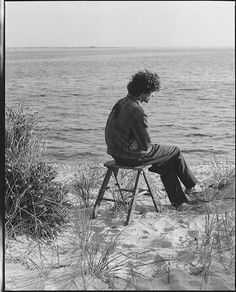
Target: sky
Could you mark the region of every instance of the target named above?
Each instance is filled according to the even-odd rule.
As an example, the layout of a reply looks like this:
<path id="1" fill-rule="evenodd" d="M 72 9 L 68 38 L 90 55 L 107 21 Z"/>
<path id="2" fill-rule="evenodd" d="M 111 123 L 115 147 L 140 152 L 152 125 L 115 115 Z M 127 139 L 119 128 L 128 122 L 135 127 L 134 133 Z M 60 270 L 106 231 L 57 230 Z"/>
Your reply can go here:
<path id="1" fill-rule="evenodd" d="M 82 46 L 123 47 L 234 47 L 235 40 L 234 1 L 31 1 L 25 1 L 9 2 L 5 1 L 6 47 L 78 47 Z"/>

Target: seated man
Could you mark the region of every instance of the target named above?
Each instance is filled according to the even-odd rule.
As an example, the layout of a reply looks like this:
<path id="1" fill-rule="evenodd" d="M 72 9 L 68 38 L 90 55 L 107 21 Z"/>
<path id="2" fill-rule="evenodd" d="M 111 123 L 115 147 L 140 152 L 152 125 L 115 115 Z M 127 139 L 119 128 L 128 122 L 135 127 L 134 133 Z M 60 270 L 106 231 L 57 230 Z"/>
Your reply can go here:
<path id="1" fill-rule="evenodd" d="M 107 153 L 113 157 L 118 165 L 135 166 L 146 164 L 151 164 L 150 171 L 160 174 L 160 176 L 171 204 L 178 210 L 183 203 L 190 203 L 185 195 L 191 192 L 197 181 L 190 169 L 189 169 L 179 148 L 175 146 L 169 146 L 165 145 L 153 144 L 150 137 L 148 127 L 147 116 L 141 106 L 142 101 L 148 103 L 154 92 L 159 91 L 160 85 L 159 76 L 155 73 L 146 70 L 137 72 L 131 79 L 127 86 L 128 92 L 127 96 L 117 101 L 112 110 L 107 120 L 105 131 L 105 138 L 107 146 Z M 179 178 L 186 188 L 184 193 L 181 187 Z"/>

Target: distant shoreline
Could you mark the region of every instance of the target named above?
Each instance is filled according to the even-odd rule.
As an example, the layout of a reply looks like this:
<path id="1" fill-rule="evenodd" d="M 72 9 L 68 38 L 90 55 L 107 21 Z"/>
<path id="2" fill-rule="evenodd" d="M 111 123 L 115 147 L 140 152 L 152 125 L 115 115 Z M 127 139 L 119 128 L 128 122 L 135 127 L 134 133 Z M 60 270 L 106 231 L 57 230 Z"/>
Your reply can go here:
<path id="1" fill-rule="evenodd" d="M 164 50 L 235 50 L 235 48 L 233 47 L 206 47 L 202 46 L 196 47 L 164 47 L 146 46 L 148 47 L 142 46 L 93 46 L 47 46 L 49 47 L 41 46 L 43 47 L 37 46 L 33 47 L 29 47 L 25 46 L 27 47 L 5 47 L 6 50 L 14 50 L 33 49 L 145 49 L 149 50 L 147 49 L 153 50 L 151 49 Z"/>

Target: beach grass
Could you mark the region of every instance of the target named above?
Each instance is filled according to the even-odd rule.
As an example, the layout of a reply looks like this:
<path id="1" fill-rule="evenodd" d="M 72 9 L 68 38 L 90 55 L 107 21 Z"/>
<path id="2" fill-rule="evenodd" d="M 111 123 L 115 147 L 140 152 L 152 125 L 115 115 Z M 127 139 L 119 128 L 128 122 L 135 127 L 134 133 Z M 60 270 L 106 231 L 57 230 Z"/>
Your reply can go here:
<path id="1" fill-rule="evenodd" d="M 223 161 L 219 159 L 215 156 L 212 157 L 214 158 L 210 161 L 211 167 L 211 175 L 209 179 L 209 186 L 219 190 L 225 187 L 233 182 L 235 178 L 235 165 L 234 165 L 227 159 L 223 160 Z"/>
<path id="2" fill-rule="evenodd" d="M 100 167 L 96 159 L 89 159 L 75 166 L 74 169 L 74 173 L 73 177 L 70 181 L 69 186 L 70 191 L 76 195 L 80 206 L 78 207 L 83 208 L 87 208 L 92 206 L 93 205 L 94 197 L 94 189 L 98 188 L 101 184 L 103 178 L 105 174 L 104 170 Z"/>

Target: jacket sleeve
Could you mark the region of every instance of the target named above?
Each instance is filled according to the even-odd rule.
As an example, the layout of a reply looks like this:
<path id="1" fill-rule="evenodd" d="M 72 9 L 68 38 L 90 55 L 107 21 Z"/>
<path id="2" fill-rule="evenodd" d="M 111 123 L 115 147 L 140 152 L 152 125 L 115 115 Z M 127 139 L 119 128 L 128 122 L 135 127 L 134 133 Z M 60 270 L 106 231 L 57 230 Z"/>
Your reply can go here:
<path id="1" fill-rule="evenodd" d="M 139 148 L 140 148 L 144 151 L 146 151 L 150 150 L 151 146 L 151 140 L 149 132 L 148 125 L 147 116 L 142 108 L 139 108 L 135 110 L 134 115 L 134 121 L 132 130 L 135 138 L 138 144 Z"/>

